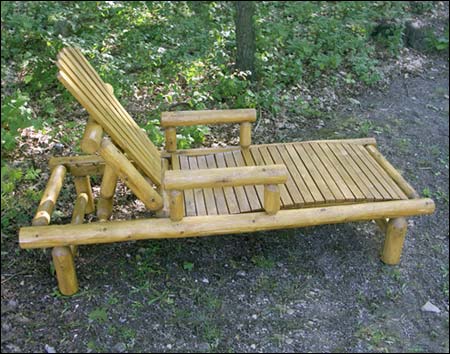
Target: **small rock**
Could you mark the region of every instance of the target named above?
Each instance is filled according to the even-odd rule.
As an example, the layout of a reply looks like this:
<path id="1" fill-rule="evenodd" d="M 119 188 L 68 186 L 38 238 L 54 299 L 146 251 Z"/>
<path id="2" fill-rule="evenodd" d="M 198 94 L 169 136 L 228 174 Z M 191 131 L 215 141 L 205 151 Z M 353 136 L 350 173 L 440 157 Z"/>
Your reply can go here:
<path id="1" fill-rule="evenodd" d="M 207 278 L 203 278 L 201 281 L 206 284 L 209 284 L 209 280 Z"/>
<path id="2" fill-rule="evenodd" d="M 204 352 L 208 352 L 210 351 L 210 347 L 208 343 L 204 342 L 202 344 L 201 342 L 198 346 L 199 351 Z"/>
<path id="3" fill-rule="evenodd" d="M 8 300 L 8 306 L 12 309 L 10 310 L 15 310 L 17 308 L 18 304 L 18 302 L 14 300 L 10 300 L 9 302 Z"/>
<path id="4" fill-rule="evenodd" d="M 18 303 L 14 300 L 11 300 L 6 303 L 7 304 L 2 304 L 1 307 L 1 313 L 2 315 L 13 311 L 18 307 Z"/>
<path id="5" fill-rule="evenodd" d="M 113 348 L 112 348 L 114 352 L 121 353 L 126 352 L 126 345 L 122 342 L 117 343 Z"/>
<path id="6" fill-rule="evenodd" d="M 250 346 L 252 350 L 255 350 L 256 349 L 256 345 L 255 344 L 251 344 L 251 346 Z"/>
<path id="7" fill-rule="evenodd" d="M 19 347 L 13 344 L 9 344 L 5 347 L 7 348 L 9 352 L 16 353 L 23 353 L 22 349 Z"/>
<path id="8" fill-rule="evenodd" d="M 53 147 L 56 152 L 60 152 L 63 151 L 64 147 L 64 145 L 60 143 L 56 143 Z"/>
<path id="9" fill-rule="evenodd" d="M 245 277 L 246 276 L 246 272 L 244 271 L 239 271 L 238 270 L 237 275 L 241 277 Z"/>
<path id="10" fill-rule="evenodd" d="M 420 309 L 423 311 L 428 312 L 439 313 L 441 312 L 440 309 L 429 301 L 427 301 L 427 303 Z"/>
<path id="11" fill-rule="evenodd" d="M 167 346 L 166 346 L 169 350 L 172 349 L 172 344 L 167 344 Z"/>
<path id="12" fill-rule="evenodd" d="M 292 315 L 296 312 L 292 309 L 288 309 L 287 312 L 288 315 Z"/>
<path id="13" fill-rule="evenodd" d="M 47 344 L 45 344 L 45 349 L 46 353 L 56 353 L 56 351 L 54 347 L 52 347 Z"/>
<path id="14" fill-rule="evenodd" d="M 286 339 L 286 344 L 291 345 L 293 343 L 293 339 L 289 338 Z"/>
<path id="15" fill-rule="evenodd" d="M 256 320 L 258 317 L 256 314 L 254 314 L 250 317 L 252 317 L 252 319 Z"/>
<path id="16" fill-rule="evenodd" d="M 1 327 L 3 331 L 7 332 L 11 330 L 12 326 L 7 322 L 3 322 L 2 325 L 2 327 Z"/>

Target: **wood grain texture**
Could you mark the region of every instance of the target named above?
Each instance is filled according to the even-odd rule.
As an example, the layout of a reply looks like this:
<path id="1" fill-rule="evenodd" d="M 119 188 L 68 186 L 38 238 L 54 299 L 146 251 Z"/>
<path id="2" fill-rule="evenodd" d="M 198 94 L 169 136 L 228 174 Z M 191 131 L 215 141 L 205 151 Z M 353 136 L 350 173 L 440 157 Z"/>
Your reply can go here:
<path id="1" fill-rule="evenodd" d="M 21 248 L 42 248 L 58 246 L 105 243 L 147 239 L 174 238 L 209 236 L 279 229 L 303 227 L 324 224 L 343 223 L 357 221 L 362 221 L 385 218 L 395 218 L 416 215 L 431 214 L 435 209 L 434 202 L 430 199 L 414 199 L 408 200 L 363 203 L 357 204 L 287 210 L 280 210 L 277 214 L 269 216 L 264 212 L 259 212 L 229 215 L 203 216 L 185 217 L 182 221 L 175 223 L 168 219 L 149 219 L 125 221 L 113 221 L 106 223 L 94 223 L 79 225 L 58 225 L 21 228 L 19 232 L 19 244 Z"/>

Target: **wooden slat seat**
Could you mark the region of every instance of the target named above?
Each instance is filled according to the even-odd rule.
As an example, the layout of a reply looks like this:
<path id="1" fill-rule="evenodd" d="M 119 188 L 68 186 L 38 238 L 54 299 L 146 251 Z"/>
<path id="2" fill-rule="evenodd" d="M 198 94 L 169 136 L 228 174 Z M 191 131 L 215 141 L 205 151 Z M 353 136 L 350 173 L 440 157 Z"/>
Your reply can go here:
<path id="1" fill-rule="evenodd" d="M 287 182 L 280 187 L 282 209 L 287 209 L 327 205 L 400 200 L 409 199 L 395 182 L 371 155 L 363 145 L 322 141 L 324 142 L 303 142 L 263 145 L 254 145 L 246 149 L 197 155 L 173 154 L 173 169 L 190 170 L 201 168 L 211 169 L 225 167 L 283 164 L 287 167 L 289 174 Z M 261 211 L 263 202 L 262 186 L 246 186 L 206 189 L 184 190 L 185 216 L 232 214 Z"/>

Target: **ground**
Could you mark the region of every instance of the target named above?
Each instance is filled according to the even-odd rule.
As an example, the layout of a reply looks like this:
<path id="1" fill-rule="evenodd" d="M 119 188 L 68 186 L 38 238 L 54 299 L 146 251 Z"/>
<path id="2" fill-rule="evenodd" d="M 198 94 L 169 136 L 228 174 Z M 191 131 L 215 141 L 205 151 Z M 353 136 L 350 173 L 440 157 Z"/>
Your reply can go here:
<path id="1" fill-rule="evenodd" d="M 362 352 L 370 351 L 409 352 L 449 352 L 448 288 L 449 260 L 448 184 L 449 148 L 449 89 L 448 60 L 410 51 L 391 74 L 389 84 L 341 102 L 341 108 L 329 115 L 306 121 L 281 115 L 277 121 L 260 121 L 255 128 L 254 142 L 305 140 L 323 138 L 375 136 L 381 151 L 403 174 L 422 196 L 434 198 L 437 207 L 434 215 L 411 218 L 401 262 L 398 266 L 386 266 L 378 259 L 384 237 L 373 222 L 357 223 L 194 239 L 143 241 L 82 247 L 76 262 L 81 291 L 73 297 L 62 297 L 57 290 L 48 250 L 19 250 L 16 236 L 4 237 L 2 244 L 2 352 L 127 352 L 248 352 L 301 352 L 305 351 Z M 424 312 L 420 308 L 428 301 L 437 306 L 441 313 Z M 222 132 L 218 130 L 212 133 L 220 138 Z M 132 202 L 123 213 L 132 211 Z"/>

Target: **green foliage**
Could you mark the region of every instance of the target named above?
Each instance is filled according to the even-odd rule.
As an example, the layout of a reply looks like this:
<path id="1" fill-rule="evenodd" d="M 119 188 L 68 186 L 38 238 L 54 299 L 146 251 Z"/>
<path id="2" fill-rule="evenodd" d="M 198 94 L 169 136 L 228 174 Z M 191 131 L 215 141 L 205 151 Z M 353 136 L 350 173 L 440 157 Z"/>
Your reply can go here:
<path id="1" fill-rule="evenodd" d="M 19 128 L 23 128 L 31 124 L 32 116 L 32 111 L 28 104 L 29 102 L 29 95 L 22 93 L 19 89 L 11 95 L 2 100 L 1 131 L 1 143 L 2 149 L 11 150 L 16 146 L 16 138 Z"/>
<path id="2" fill-rule="evenodd" d="M 88 317 L 90 318 L 88 319 L 94 322 L 102 323 L 106 322 L 108 316 L 107 315 L 106 309 L 102 307 L 99 307 L 90 312 Z"/>
<path id="3" fill-rule="evenodd" d="M 33 189 L 28 189 L 25 194 L 25 198 L 17 198 L 19 188 L 18 187 L 23 180 L 30 180 L 38 170 L 30 169 L 24 172 L 22 169 L 12 167 L 8 165 L 4 165 L 1 169 L 1 228 L 4 230 L 17 225 L 23 225 L 29 222 L 29 220 L 31 213 L 29 206 L 30 201 L 37 201 L 40 199 L 41 193 Z"/>
<path id="4" fill-rule="evenodd" d="M 427 40 L 428 47 L 431 51 L 444 52 L 449 50 L 449 26 L 447 25 L 445 30 L 443 34 L 439 36 L 433 33 L 432 31 L 428 32 L 426 40 Z"/>
<path id="5" fill-rule="evenodd" d="M 317 104 L 298 101 L 298 105 L 292 105 L 293 98 L 285 93 L 303 83 L 307 85 L 326 75 L 331 86 L 342 81 L 344 85 L 352 85 L 359 81 L 370 85 L 382 78 L 377 68 L 379 53 L 384 51 L 394 56 L 402 45 L 403 21 L 408 11 L 428 11 L 429 4 L 410 5 L 406 2 L 381 1 L 369 2 L 258 2 L 256 15 L 258 84 L 252 85 L 246 78 L 247 74 L 234 71 L 235 40 L 232 2 L 78 2 L 25 1 L 21 2 L 1 2 L 2 35 L 2 78 L 7 84 L 2 93 L 2 150 L 9 151 L 14 148 L 18 129 L 28 126 L 64 122 L 59 129 L 64 129 L 72 122 L 70 117 L 78 107 L 69 93 L 57 82 L 54 61 L 59 50 L 68 45 L 80 47 L 105 81 L 113 85 L 116 94 L 124 105 L 142 98 L 150 102 L 146 113 L 134 113 L 134 117 L 158 146 L 163 144 L 163 136 L 159 127 L 159 113 L 181 103 L 191 109 L 257 107 L 276 116 L 286 104 L 296 114 L 312 117 L 317 115 Z M 207 131 L 202 128 L 189 128 L 179 130 L 179 148 L 185 148 L 202 142 Z M 394 23 L 386 30 L 379 30 L 382 22 Z M 436 47 L 445 46 L 445 39 L 438 39 Z"/>

